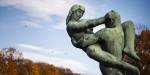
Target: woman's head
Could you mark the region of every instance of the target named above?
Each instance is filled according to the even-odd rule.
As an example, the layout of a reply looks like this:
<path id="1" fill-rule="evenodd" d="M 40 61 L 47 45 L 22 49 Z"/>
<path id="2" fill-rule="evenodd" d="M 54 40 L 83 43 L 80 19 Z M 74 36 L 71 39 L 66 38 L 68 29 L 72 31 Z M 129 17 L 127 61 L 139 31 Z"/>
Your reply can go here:
<path id="1" fill-rule="evenodd" d="M 78 20 L 83 16 L 85 9 L 83 6 L 75 4 L 76 5 L 73 5 L 69 11 L 69 13 L 67 17 L 66 22 L 67 24 L 71 19 L 75 20 Z"/>

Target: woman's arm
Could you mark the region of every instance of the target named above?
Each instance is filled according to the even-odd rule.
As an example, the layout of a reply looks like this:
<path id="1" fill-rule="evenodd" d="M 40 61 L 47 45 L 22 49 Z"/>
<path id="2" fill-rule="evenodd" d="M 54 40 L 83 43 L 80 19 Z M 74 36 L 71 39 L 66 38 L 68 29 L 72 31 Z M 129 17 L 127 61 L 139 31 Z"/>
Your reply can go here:
<path id="1" fill-rule="evenodd" d="M 92 28 L 101 24 L 104 24 L 105 20 L 105 17 L 99 17 L 101 18 L 91 19 L 87 20 L 88 28 Z"/>
<path id="2" fill-rule="evenodd" d="M 105 22 L 105 18 L 103 17 L 99 17 L 101 18 L 93 19 L 89 19 L 85 20 L 85 19 L 77 21 L 70 21 L 67 25 L 68 28 L 75 29 L 81 29 L 92 28 L 99 25 L 104 23 Z"/>

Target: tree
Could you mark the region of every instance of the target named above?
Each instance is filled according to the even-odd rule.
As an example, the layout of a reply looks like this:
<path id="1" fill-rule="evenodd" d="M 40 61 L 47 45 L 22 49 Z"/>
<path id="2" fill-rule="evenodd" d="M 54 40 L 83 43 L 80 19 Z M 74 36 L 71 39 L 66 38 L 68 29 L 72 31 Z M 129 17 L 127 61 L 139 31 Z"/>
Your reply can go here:
<path id="1" fill-rule="evenodd" d="M 53 66 L 55 65 L 44 63 L 37 63 L 37 62 L 35 63 L 28 59 L 24 59 L 23 56 L 23 54 L 15 49 L 16 48 L 2 48 L 4 49 L 0 50 L 0 75 L 78 75 L 74 73 L 72 73 L 72 72 L 70 69 L 66 69 Z"/>
<path id="2" fill-rule="evenodd" d="M 124 58 L 125 61 L 134 65 L 138 67 L 140 70 L 141 75 L 149 75 L 150 73 L 150 30 L 144 30 L 144 32 L 143 30 L 141 34 L 136 36 L 137 37 L 136 40 L 135 45 L 136 43 L 136 50 L 138 54 L 141 59 L 140 61 L 135 61 L 132 59 L 126 56 Z"/>

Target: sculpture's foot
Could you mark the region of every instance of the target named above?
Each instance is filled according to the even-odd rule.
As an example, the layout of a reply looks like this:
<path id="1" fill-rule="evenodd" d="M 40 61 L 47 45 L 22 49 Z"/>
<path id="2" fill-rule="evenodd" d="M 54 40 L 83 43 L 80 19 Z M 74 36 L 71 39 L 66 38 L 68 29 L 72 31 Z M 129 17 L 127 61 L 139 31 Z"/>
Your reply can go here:
<path id="1" fill-rule="evenodd" d="M 133 50 L 135 49 L 131 49 L 126 47 L 125 49 L 124 47 L 124 53 L 130 57 L 136 60 L 140 60 L 140 59 L 139 55 L 138 57 L 135 51 Z"/>

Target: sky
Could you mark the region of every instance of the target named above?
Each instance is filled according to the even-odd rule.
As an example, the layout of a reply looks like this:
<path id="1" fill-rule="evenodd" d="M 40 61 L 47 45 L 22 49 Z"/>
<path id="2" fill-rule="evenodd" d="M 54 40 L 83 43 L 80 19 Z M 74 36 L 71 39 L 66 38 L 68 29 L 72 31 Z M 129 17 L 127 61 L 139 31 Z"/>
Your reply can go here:
<path id="1" fill-rule="evenodd" d="M 80 49 L 75 48 L 71 43 L 70 39 L 65 29 L 66 28 L 65 21 L 68 13 L 71 6 L 75 4 L 79 4 L 85 7 L 85 13 L 83 17 L 83 18 L 90 19 L 104 16 L 105 14 L 111 10 L 114 10 L 118 12 L 121 16 L 122 22 L 126 21 L 127 20 L 131 20 L 136 24 L 142 24 L 150 27 L 149 21 L 150 23 L 150 10 L 149 5 L 150 1 L 148 0 L 0 0 L 0 48 L 4 48 L 13 47 L 17 49 L 18 51 L 22 52 L 24 57 L 30 59 L 31 59 L 36 62 L 44 62 L 48 63 L 53 64 L 60 67 L 69 68 L 74 72 L 83 74 L 88 75 L 101 75 L 101 73 L 99 67 L 99 63 L 91 59 Z M 99 26 L 96 28 L 94 28 L 94 31 L 101 30 L 99 29 L 104 28 L 104 26 Z"/>

